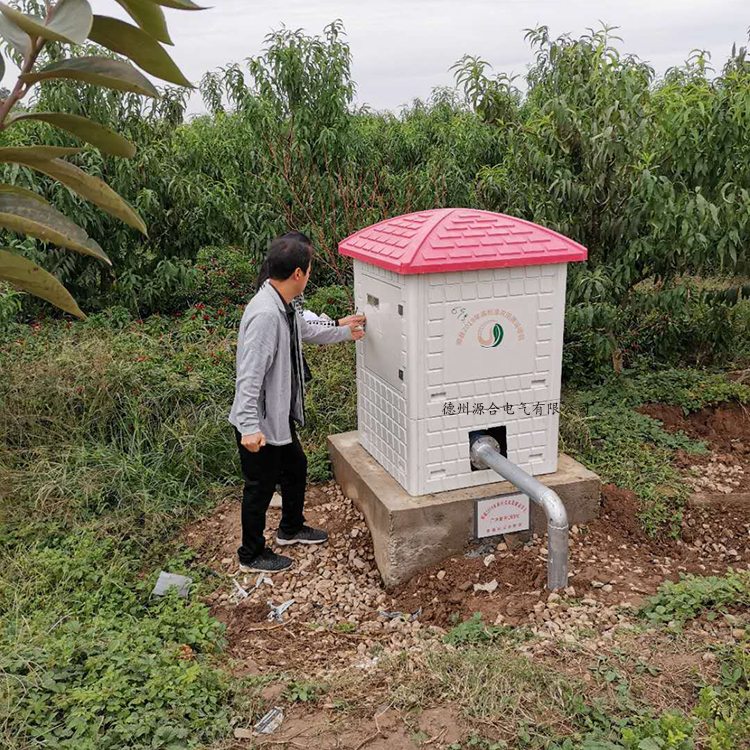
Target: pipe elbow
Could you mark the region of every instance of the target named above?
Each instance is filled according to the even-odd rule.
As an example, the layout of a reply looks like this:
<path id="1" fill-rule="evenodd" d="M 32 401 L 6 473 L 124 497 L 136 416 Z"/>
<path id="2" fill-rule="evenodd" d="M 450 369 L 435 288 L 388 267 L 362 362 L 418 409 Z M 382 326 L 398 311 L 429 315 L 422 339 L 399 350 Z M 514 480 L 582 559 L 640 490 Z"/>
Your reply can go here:
<path id="1" fill-rule="evenodd" d="M 540 505 L 544 508 L 548 521 L 548 526 L 560 529 L 567 529 L 568 525 L 568 519 L 566 510 L 564 505 L 557 493 L 548 488 L 540 497 L 538 501 Z"/>

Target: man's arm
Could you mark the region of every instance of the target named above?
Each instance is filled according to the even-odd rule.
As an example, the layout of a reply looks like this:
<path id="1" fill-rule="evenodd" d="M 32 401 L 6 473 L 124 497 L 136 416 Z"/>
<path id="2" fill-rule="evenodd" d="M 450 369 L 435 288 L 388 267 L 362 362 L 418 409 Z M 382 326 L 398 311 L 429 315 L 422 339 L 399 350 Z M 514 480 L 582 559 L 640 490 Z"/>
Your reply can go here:
<path id="1" fill-rule="evenodd" d="M 244 436 L 260 433 L 260 416 L 258 412 L 258 399 L 265 376 L 272 364 L 278 340 L 278 317 L 272 313 L 260 312 L 249 322 L 244 334 L 242 359 L 238 362 L 237 382 L 239 399 L 237 412 L 238 430 Z"/>
<path id="2" fill-rule="evenodd" d="M 303 318 L 309 323 L 313 325 L 321 325 L 330 327 L 334 327 L 338 325 L 337 321 L 334 321 L 329 318 L 318 315 L 311 311 L 306 309 L 301 312 Z"/>
<path id="3" fill-rule="evenodd" d="M 330 344 L 354 340 L 362 337 L 362 332 L 355 333 L 354 329 L 365 322 L 364 316 L 362 316 L 361 321 L 355 321 L 346 326 L 322 326 L 308 322 L 301 314 L 298 319 L 302 341 L 306 343 L 321 344 Z"/>

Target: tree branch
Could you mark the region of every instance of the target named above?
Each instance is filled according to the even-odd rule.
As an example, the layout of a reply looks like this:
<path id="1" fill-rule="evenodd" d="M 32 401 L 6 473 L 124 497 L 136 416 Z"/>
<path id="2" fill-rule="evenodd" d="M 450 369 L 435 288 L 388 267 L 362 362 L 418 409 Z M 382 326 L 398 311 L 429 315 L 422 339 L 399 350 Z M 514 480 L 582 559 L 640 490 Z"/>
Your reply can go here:
<path id="1" fill-rule="evenodd" d="M 8 115 L 14 106 L 27 94 L 31 87 L 20 80 L 20 76 L 27 74 L 31 72 L 47 40 L 40 37 L 35 40 L 32 37 L 32 48 L 29 57 L 25 60 L 18 79 L 13 90 L 7 99 L 5 99 L 0 107 L 0 131 L 5 129 L 10 124 L 5 122 Z M 45 0 L 45 4 L 47 11 L 45 18 L 45 23 L 51 19 L 58 5 L 52 6 L 51 0 Z"/>

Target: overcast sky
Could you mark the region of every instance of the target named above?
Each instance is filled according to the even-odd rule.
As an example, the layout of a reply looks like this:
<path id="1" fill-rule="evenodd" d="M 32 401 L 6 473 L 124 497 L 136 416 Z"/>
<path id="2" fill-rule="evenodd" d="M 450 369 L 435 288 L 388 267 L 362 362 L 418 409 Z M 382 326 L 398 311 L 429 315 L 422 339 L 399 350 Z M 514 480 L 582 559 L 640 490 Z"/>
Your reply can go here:
<path id="1" fill-rule="evenodd" d="M 681 63 L 695 47 L 710 51 L 717 71 L 721 68 L 733 44 L 747 44 L 750 6 L 745 0 L 303 0 L 196 0 L 213 8 L 195 13 L 165 9 L 175 47 L 169 50 L 187 77 L 196 85 L 205 71 L 261 53 L 265 34 L 284 25 L 320 35 L 325 25 L 339 17 L 344 23 L 353 54 L 353 74 L 358 87 L 357 103 L 395 111 L 416 97 L 426 98 L 433 87 L 454 83 L 449 67 L 466 53 L 483 57 L 498 71 L 524 75 L 533 55 L 524 38 L 524 28 L 547 24 L 553 37 L 569 32 L 575 37 L 601 22 L 620 27 L 621 49 L 651 63 L 659 72 Z M 95 13 L 127 18 L 124 10 L 113 0 L 90 0 Z M 3 85 L 14 84 L 17 70 L 10 64 Z M 203 110 L 199 96 L 193 96 L 190 111 Z"/>

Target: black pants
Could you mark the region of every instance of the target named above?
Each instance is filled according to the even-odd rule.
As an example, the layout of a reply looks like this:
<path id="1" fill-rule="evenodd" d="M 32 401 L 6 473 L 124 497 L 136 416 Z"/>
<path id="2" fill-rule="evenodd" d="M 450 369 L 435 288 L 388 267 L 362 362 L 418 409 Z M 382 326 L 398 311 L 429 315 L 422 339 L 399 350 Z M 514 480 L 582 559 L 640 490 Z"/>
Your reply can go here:
<path id="1" fill-rule="evenodd" d="M 242 523 L 242 546 L 238 549 L 239 561 L 244 564 L 252 562 L 265 548 L 264 534 L 266 523 L 266 513 L 277 484 L 281 486 L 282 506 L 282 516 L 279 530 L 287 534 L 294 534 L 300 531 L 305 521 L 303 511 L 307 472 L 307 460 L 292 422 L 291 426 L 292 442 L 284 446 L 266 445 L 257 452 L 250 452 L 241 445 L 241 434 L 235 429 L 235 434 L 239 450 L 244 484 L 241 519 Z"/>

